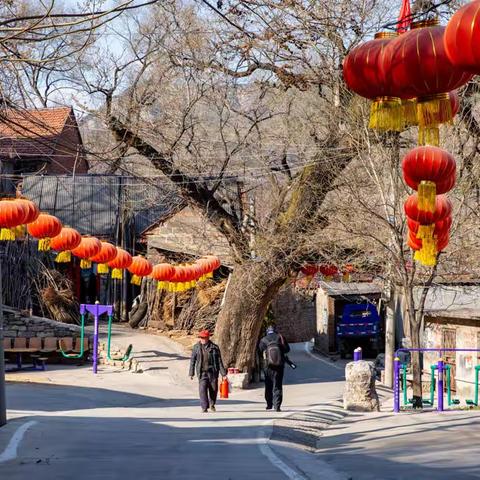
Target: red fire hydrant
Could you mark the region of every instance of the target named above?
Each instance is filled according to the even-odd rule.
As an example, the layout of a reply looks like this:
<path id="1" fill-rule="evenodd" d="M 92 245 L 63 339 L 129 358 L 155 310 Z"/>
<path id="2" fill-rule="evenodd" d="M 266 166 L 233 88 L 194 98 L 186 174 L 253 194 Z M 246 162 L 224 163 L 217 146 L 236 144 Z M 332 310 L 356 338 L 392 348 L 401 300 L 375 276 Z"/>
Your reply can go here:
<path id="1" fill-rule="evenodd" d="M 220 398 L 223 399 L 228 399 L 229 395 L 229 383 L 227 378 L 225 376 L 222 381 L 220 385 Z"/>

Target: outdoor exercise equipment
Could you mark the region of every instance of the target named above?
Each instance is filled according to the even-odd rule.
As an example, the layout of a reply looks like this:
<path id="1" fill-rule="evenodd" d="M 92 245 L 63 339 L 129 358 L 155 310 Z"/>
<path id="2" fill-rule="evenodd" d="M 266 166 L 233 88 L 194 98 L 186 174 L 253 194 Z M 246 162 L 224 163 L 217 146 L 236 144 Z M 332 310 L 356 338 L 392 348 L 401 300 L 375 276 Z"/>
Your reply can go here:
<path id="1" fill-rule="evenodd" d="M 85 325 L 85 312 L 81 313 L 81 323 L 80 344 L 80 348 L 79 352 L 73 353 L 68 353 L 62 349 L 62 342 L 60 339 L 59 344 L 59 348 L 61 353 L 63 357 L 68 358 L 78 359 L 82 358 L 85 352 L 84 347 Z"/>
<path id="2" fill-rule="evenodd" d="M 451 385 L 451 366 L 447 364 L 443 366 L 446 373 L 446 377 L 447 399 L 448 406 L 454 405 L 458 405 L 460 402 L 460 400 L 452 398 Z M 422 399 L 422 403 L 432 407 L 434 403 L 435 389 L 435 373 L 438 369 L 438 366 L 434 364 L 430 368 L 431 372 L 430 391 L 429 398 L 425 399 Z M 403 402 L 404 406 L 413 404 L 412 399 L 407 399 L 407 370 L 408 366 L 405 362 L 401 364 L 402 378 L 402 384 Z"/>
<path id="3" fill-rule="evenodd" d="M 403 369 L 403 399 L 405 405 L 413 403 L 407 400 L 406 385 L 406 365 L 401 363 L 397 355 L 401 352 L 438 352 L 440 356 L 436 365 L 431 366 L 431 372 L 432 376 L 430 388 L 430 400 L 425 402 L 422 398 L 422 403 L 434 404 L 434 395 L 435 369 L 437 372 L 437 411 L 444 411 L 444 379 L 446 373 L 447 391 L 447 401 L 449 406 L 456 405 L 460 403 L 458 399 L 452 399 L 450 383 L 451 377 L 451 366 L 445 365 L 442 356 L 444 352 L 479 352 L 479 349 L 445 349 L 427 348 L 411 349 L 403 348 L 396 351 L 394 362 L 394 413 L 400 412 L 400 373 Z M 467 400 L 467 404 L 472 405 L 478 405 L 478 389 L 480 365 L 475 367 L 475 400 Z"/>
<path id="4" fill-rule="evenodd" d="M 108 313 L 108 323 L 107 346 L 107 357 L 109 360 L 126 361 L 129 359 L 133 348 L 133 345 L 131 344 L 128 346 L 123 357 L 118 357 L 112 358 L 111 353 L 111 338 L 112 332 L 113 314 L 113 310 L 112 313 Z"/>
<path id="5" fill-rule="evenodd" d="M 475 387 L 474 400 L 468 399 L 466 401 L 467 405 L 474 406 L 478 406 L 479 396 L 479 379 L 480 365 L 475 366 Z"/>

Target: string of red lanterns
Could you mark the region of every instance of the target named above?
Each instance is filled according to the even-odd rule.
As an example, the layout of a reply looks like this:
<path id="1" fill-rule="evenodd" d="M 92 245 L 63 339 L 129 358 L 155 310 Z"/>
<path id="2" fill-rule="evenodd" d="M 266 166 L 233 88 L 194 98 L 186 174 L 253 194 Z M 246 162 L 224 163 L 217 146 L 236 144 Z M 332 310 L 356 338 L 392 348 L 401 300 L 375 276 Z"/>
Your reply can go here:
<path id="1" fill-rule="evenodd" d="M 126 251 L 109 243 L 88 235 L 83 236 L 75 229 L 64 226 L 58 218 L 52 215 L 40 212 L 36 204 L 29 200 L 20 198 L 0 200 L 0 241 L 12 241 L 16 239 L 17 230 L 26 225 L 30 236 L 39 240 L 38 250 L 43 251 L 54 250 L 57 254 L 55 262 L 64 263 L 71 261 L 71 254 L 81 259 L 80 266 L 83 269 L 91 268 L 92 263 L 97 263 L 97 274 L 107 274 L 111 267 L 113 279 L 123 279 L 123 270 L 128 270 L 132 275 L 131 284 L 140 285 L 142 278 L 149 277 L 157 281 L 159 290 L 165 289 L 174 292 L 181 292 L 195 287 L 198 282 L 213 277 L 213 271 L 220 267 L 221 263 L 218 257 L 210 255 L 201 258 L 192 264 L 175 266 L 165 263 L 154 266 L 146 259 L 140 255 L 133 257 Z"/>

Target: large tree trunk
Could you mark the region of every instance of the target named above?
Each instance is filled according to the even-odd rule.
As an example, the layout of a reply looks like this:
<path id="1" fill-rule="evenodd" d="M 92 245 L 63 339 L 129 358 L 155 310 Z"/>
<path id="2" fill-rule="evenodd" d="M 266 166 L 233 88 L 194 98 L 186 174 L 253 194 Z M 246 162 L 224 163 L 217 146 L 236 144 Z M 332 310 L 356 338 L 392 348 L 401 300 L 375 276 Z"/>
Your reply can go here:
<path id="1" fill-rule="evenodd" d="M 266 262 L 248 262 L 235 268 L 226 293 L 225 305 L 219 316 L 215 333 L 216 339 L 221 347 L 223 359 L 226 367 L 236 367 L 243 371 L 251 371 L 254 365 L 256 348 L 263 320 L 270 303 L 286 279 L 286 276 Z"/>

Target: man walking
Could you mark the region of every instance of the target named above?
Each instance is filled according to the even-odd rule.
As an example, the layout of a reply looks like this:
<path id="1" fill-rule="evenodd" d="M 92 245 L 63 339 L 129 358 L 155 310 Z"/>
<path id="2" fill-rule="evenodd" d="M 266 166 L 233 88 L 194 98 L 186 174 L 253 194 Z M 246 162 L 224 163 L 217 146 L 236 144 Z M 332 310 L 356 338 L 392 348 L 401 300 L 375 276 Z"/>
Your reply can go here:
<path id="1" fill-rule="evenodd" d="M 283 383 L 284 369 L 286 358 L 286 354 L 290 351 L 290 347 L 282 335 L 278 334 L 273 326 L 269 326 L 264 337 L 260 340 L 259 347 L 260 352 L 264 355 L 265 363 L 264 376 L 265 374 L 265 399 L 267 404 L 266 409 L 270 411 L 273 407 L 277 412 L 281 412 L 281 406 L 283 398 Z"/>
<path id="2" fill-rule="evenodd" d="M 218 380 L 219 374 L 225 378 L 227 373 L 222 361 L 220 349 L 217 345 L 210 341 L 210 332 L 206 330 L 199 332 L 199 341 L 193 348 L 190 364 L 189 376 L 193 380 L 195 372 L 199 381 L 199 390 L 202 412 L 207 413 L 209 408 L 212 412 L 216 411 L 215 405 L 218 392 Z"/>

